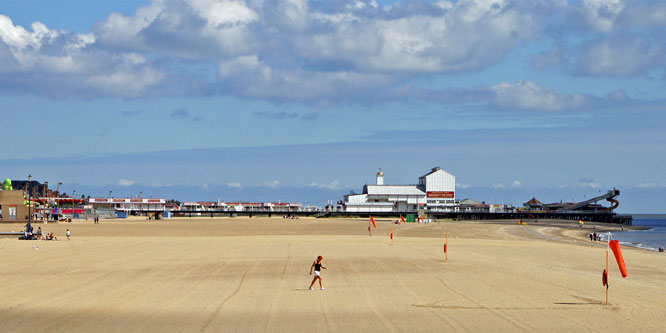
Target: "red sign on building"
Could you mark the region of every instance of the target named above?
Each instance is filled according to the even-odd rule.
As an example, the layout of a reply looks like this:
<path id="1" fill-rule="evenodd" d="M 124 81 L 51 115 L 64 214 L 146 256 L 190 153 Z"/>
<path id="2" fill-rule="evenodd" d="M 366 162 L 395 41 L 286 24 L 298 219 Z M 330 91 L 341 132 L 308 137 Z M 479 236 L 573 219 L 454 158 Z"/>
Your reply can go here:
<path id="1" fill-rule="evenodd" d="M 427 193 L 427 197 L 430 198 L 455 198 L 455 192 L 451 191 L 428 191 Z"/>

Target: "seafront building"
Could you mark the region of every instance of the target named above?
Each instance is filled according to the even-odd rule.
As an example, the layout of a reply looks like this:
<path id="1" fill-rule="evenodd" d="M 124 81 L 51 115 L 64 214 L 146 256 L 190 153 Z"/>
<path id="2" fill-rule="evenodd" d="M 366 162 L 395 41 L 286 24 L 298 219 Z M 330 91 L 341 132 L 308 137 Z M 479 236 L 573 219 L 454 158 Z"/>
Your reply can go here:
<path id="1" fill-rule="evenodd" d="M 457 205 L 455 193 L 456 189 L 456 177 L 445 171 L 440 167 L 435 167 L 428 173 L 418 178 L 418 185 L 392 185 L 384 183 L 384 173 L 380 170 L 376 175 L 376 185 L 364 185 L 362 194 L 354 194 L 346 195 L 342 204 L 342 210 L 352 213 L 363 212 L 415 212 L 421 210 L 437 212 L 445 212 L 454 211 Z"/>

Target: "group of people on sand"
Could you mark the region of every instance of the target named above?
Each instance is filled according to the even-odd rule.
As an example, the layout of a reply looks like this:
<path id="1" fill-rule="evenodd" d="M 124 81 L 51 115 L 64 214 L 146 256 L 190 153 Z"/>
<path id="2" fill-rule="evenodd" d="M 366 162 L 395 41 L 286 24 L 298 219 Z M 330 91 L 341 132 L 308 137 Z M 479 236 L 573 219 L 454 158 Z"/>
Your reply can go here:
<path id="1" fill-rule="evenodd" d="M 284 215 L 283 214 L 283 219 L 299 219 L 299 217 L 298 216 L 290 215 L 292 216 Z"/>
<path id="2" fill-rule="evenodd" d="M 39 238 L 37 239 L 42 240 L 56 240 L 57 242 L 57 237 L 51 232 L 52 233 L 44 234 Z"/>
<path id="3" fill-rule="evenodd" d="M 589 236 L 591 241 L 602 241 L 602 235 L 603 234 L 594 232 L 595 233 L 589 233 L 588 236 Z"/>
<path id="4" fill-rule="evenodd" d="M 53 232 L 49 233 L 43 233 L 41 229 L 41 227 L 39 227 L 35 236 L 37 236 L 36 240 L 53 240 L 57 241 L 58 240 L 54 233 Z M 70 240 L 71 233 L 69 229 L 67 229 L 66 232 L 67 240 Z"/>

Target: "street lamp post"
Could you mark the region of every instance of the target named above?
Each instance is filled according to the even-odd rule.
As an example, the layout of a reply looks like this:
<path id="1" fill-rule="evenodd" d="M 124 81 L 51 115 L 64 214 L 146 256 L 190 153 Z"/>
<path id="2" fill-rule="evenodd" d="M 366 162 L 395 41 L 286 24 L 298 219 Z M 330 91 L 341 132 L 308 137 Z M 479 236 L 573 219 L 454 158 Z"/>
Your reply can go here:
<path id="1" fill-rule="evenodd" d="M 59 216 L 60 212 L 59 207 L 59 203 L 60 195 L 59 188 L 61 184 L 62 186 L 62 182 L 59 182 L 57 186 L 57 190 L 56 191 L 57 195 L 56 200 L 56 212 L 58 215 L 56 216 Z"/>
<path id="2" fill-rule="evenodd" d="M 45 181 L 44 184 L 42 196 L 43 200 L 42 209 L 42 221 L 46 219 L 47 219 L 46 208 L 48 200 L 46 199 L 48 192 L 48 181 Z"/>
<path id="3" fill-rule="evenodd" d="M 28 177 L 28 207 L 29 209 L 28 214 L 29 212 L 28 216 L 27 233 L 30 240 L 32 238 L 31 231 L 32 233 L 31 220 L 31 204 L 32 206 L 31 199 L 31 183 L 32 177 L 30 174 Z"/>

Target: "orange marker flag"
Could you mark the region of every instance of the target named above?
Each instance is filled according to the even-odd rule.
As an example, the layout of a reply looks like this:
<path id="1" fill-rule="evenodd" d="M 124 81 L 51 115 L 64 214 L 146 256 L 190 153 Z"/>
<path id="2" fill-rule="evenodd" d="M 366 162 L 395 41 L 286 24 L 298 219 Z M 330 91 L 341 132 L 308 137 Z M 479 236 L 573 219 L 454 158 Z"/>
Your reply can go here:
<path id="1" fill-rule="evenodd" d="M 375 229 L 377 227 L 376 224 L 376 223 L 373 217 L 371 216 L 370 215 L 370 219 Z"/>
<path id="2" fill-rule="evenodd" d="M 609 246 L 613 252 L 619 267 L 622 277 L 625 278 L 628 276 L 627 271 L 618 240 L 613 240 L 609 241 Z"/>
<path id="3" fill-rule="evenodd" d="M 405 218 L 401 215 L 400 214 L 400 218 L 402 222 L 402 223 L 406 223 L 406 222 Z"/>

